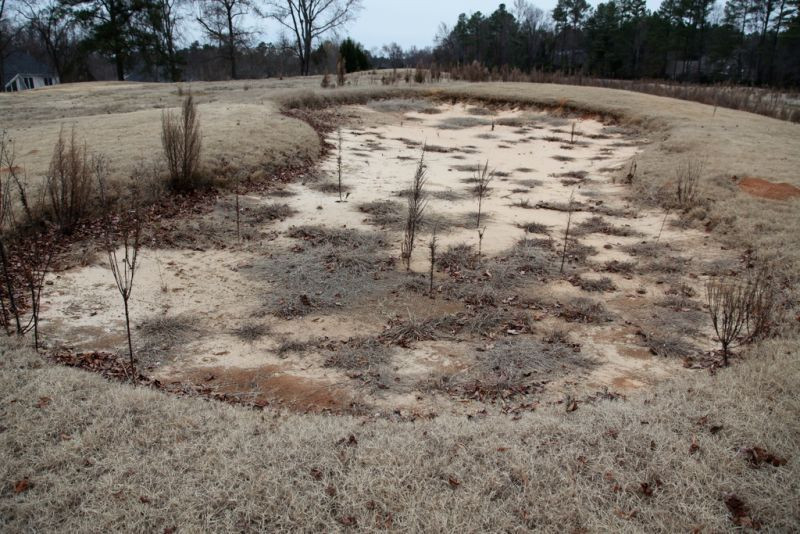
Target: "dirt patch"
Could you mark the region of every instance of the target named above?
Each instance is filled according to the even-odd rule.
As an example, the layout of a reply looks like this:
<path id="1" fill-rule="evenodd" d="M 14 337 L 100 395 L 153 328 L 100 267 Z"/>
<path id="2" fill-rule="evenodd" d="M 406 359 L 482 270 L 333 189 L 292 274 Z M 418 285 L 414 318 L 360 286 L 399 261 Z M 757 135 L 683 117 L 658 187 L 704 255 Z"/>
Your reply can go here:
<path id="1" fill-rule="evenodd" d="M 747 177 L 741 180 L 738 187 L 744 192 L 752 196 L 773 200 L 787 200 L 793 198 L 800 197 L 800 188 L 787 183 L 774 183 L 761 178 Z"/>
<path id="2" fill-rule="evenodd" d="M 232 397 L 239 397 L 248 404 L 286 407 L 294 411 L 312 413 L 330 412 L 335 413 L 353 413 L 359 405 L 348 391 L 334 383 L 316 379 L 312 379 L 282 372 L 278 366 L 267 365 L 256 368 L 217 367 L 195 368 L 179 376 L 180 381 L 196 384 L 203 384 L 217 393 L 223 393 Z"/>

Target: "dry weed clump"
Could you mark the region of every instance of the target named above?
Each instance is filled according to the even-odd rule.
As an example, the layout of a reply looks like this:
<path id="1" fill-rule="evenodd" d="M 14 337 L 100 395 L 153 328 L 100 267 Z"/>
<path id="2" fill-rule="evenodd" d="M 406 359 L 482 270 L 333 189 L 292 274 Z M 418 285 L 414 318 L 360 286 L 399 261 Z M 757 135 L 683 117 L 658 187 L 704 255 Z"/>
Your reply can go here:
<path id="1" fill-rule="evenodd" d="M 201 185 L 200 159 L 201 155 L 202 137 L 196 104 L 191 94 L 184 99 L 179 117 L 171 111 L 165 110 L 162 114 L 162 145 L 169 175 L 169 185 L 172 190 L 180 192 L 192 191 Z"/>
<path id="2" fill-rule="evenodd" d="M 586 235 L 595 233 L 599 233 L 607 235 L 624 237 L 637 236 L 642 235 L 628 226 L 616 226 L 599 216 L 593 216 L 577 224 L 574 230 L 575 235 Z"/>
<path id="3" fill-rule="evenodd" d="M 581 355 L 579 347 L 556 340 L 549 342 L 542 342 L 527 336 L 516 336 L 498 341 L 486 351 L 475 355 L 478 363 L 470 379 L 476 381 L 484 392 L 490 392 L 507 398 L 515 393 L 527 392 L 529 388 L 533 388 L 575 371 L 590 369 L 593 365 L 591 361 Z"/>
<path id="4" fill-rule="evenodd" d="M 250 321 L 251 322 L 245 322 L 233 329 L 232 333 L 239 339 L 248 343 L 255 343 L 270 333 L 270 328 L 263 323 Z"/>
<path id="5" fill-rule="evenodd" d="M 696 206 L 700 190 L 700 183 L 703 170 L 703 162 L 689 159 L 680 163 L 676 171 L 676 176 L 675 203 L 677 207 L 684 210 L 688 210 Z"/>
<path id="6" fill-rule="evenodd" d="M 606 309 L 602 302 L 583 297 L 575 297 L 562 304 L 560 314 L 561 317 L 570 322 L 591 323 L 599 323 L 606 322 L 611 320 L 611 315 Z"/>
<path id="7" fill-rule="evenodd" d="M 291 227 L 288 236 L 303 240 L 309 246 L 295 249 L 290 253 L 280 253 L 264 259 L 254 270 L 253 275 L 270 282 L 270 289 L 265 293 L 266 311 L 282 318 L 300 317 L 319 310 L 343 308 L 367 296 L 378 294 L 395 284 L 394 277 L 390 275 L 376 279 L 376 274 L 390 269 L 392 261 L 381 254 L 387 245 L 383 234 L 362 232 L 354 229 L 330 229 L 318 226 Z"/>
<path id="8" fill-rule="evenodd" d="M 345 343 L 328 352 L 324 362 L 324 366 L 337 368 L 349 371 L 360 371 L 367 372 L 385 367 L 391 362 L 392 348 L 374 338 L 358 338 L 349 340 Z"/>
<path id="9" fill-rule="evenodd" d="M 276 203 L 263 204 L 251 209 L 250 214 L 254 222 L 259 224 L 265 222 L 279 220 L 284 220 L 291 217 L 297 213 L 297 211 L 286 203 L 274 202 Z"/>
<path id="10" fill-rule="evenodd" d="M 596 278 L 587 278 L 576 276 L 570 279 L 570 282 L 585 291 L 590 292 L 611 292 L 617 289 L 615 285 L 611 279 L 607 277 Z"/>
<path id="11" fill-rule="evenodd" d="M 74 230 L 81 219 L 87 216 L 92 207 L 92 196 L 94 192 L 95 167 L 100 161 L 94 158 L 89 159 L 87 146 L 77 143 L 74 127 L 69 138 L 65 139 L 63 129 L 59 132 L 59 136 L 55 146 L 48 171 L 45 177 L 45 193 L 47 201 L 47 209 L 53 221 L 63 233 L 70 233 Z"/>
<path id="12" fill-rule="evenodd" d="M 151 362 L 169 357 L 170 353 L 177 348 L 197 338 L 201 333 L 198 323 L 198 318 L 190 315 L 174 315 L 159 314 L 146 318 L 137 324 L 135 328 L 138 334 L 137 351 L 138 359 Z"/>
<path id="13" fill-rule="evenodd" d="M 403 222 L 403 207 L 401 203 L 393 200 L 379 200 L 363 203 L 358 205 L 358 209 L 369 216 L 367 222 L 374 225 L 382 227 L 396 227 Z"/>

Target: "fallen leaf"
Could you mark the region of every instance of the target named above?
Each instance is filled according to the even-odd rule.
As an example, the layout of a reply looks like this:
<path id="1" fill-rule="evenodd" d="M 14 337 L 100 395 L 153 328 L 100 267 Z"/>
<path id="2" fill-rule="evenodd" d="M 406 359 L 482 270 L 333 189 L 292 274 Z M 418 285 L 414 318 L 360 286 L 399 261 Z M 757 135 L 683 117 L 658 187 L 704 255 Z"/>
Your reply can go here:
<path id="1" fill-rule="evenodd" d="M 14 485 L 14 493 L 19 494 L 26 491 L 30 489 L 31 485 L 29 479 L 25 478 L 17 481 Z"/>
<path id="2" fill-rule="evenodd" d="M 696 436 L 693 435 L 692 438 L 691 444 L 689 448 L 689 454 L 693 454 L 699 450 L 700 448 L 698 444 L 697 443 Z"/>
<path id="3" fill-rule="evenodd" d="M 321 470 L 317 468 L 312 468 L 310 471 L 311 476 L 316 480 L 321 480 L 323 476 L 323 474 Z"/>
<path id="4" fill-rule="evenodd" d="M 355 517 L 353 516 L 344 516 L 338 519 L 338 520 L 342 525 L 347 526 L 355 526 L 357 525 L 357 521 Z"/>
<path id="5" fill-rule="evenodd" d="M 447 479 L 449 484 L 452 488 L 456 488 L 461 485 L 461 482 L 456 479 L 455 477 L 451 476 Z"/>
<path id="6" fill-rule="evenodd" d="M 724 498 L 725 504 L 731 514 L 735 524 L 746 527 L 756 529 L 760 528 L 760 523 L 754 520 L 750 517 L 748 509 L 745 503 L 736 494 L 727 494 Z"/>
<path id="7" fill-rule="evenodd" d="M 49 405 L 52 400 L 50 397 L 42 396 L 44 397 L 40 397 L 36 405 L 37 408 L 42 408 L 48 405 Z"/>

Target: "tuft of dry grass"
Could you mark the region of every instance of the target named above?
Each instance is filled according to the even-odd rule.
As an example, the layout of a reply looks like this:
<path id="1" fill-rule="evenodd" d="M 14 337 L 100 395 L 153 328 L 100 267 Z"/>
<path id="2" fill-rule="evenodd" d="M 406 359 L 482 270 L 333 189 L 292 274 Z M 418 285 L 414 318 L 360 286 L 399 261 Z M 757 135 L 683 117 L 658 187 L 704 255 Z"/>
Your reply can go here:
<path id="1" fill-rule="evenodd" d="M 570 322 L 593 323 L 602 323 L 611 320 L 611 315 L 606 309 L 602 302 L 583 297 L 576 297 L 569 300 L 562 305 L 560 313 L 561 317 Z"/>
<path id="2" fill-rule="evenodd" d="M 200 335 L 201 331 L 198 326 L 198 318 L 186 315 L 166 315 L 160 314 L 145 319 L 135 326 L 137 332 L 136 339 L 137 345 L 135 352 L 138 359 L 144 360 L 148 363 L 170 357 L 172 353 Z"/>
<path id="3" fill-rule="evenodd" d="M 262 323 L 254 322 L 245 322 L 234 329 L 232 332 L 236 337 L 245 342 L 250 343 L 254 343 L 258 341 L 269 334 L 270 330 L 268 326 Z"/>
<path id="4" fill-rule="evenodd" d="M 263 204 L 251 209 L 250 213 L 255 223 L 262 223 L 266 221 L 284 220 L 294 215 L 298 212 L 286 203 L 275 203 Z"/>

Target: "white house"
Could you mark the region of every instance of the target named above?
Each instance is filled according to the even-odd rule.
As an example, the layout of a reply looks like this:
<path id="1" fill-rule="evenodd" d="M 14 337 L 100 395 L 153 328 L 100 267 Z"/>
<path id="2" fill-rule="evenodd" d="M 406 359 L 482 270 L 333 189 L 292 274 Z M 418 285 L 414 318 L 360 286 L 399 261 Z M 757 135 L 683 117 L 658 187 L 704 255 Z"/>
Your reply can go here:
<path id="1" fill-rule="evenodd" d="M 59 79 L 50 68 L 38 61 L 28 54 L 22 53 L 12 53 L 3 64 L 3 73 L 6 81 L 4 85 L 3 90 L 7 92 L 14 92 L 51 86 L 59 84 Z"/>

